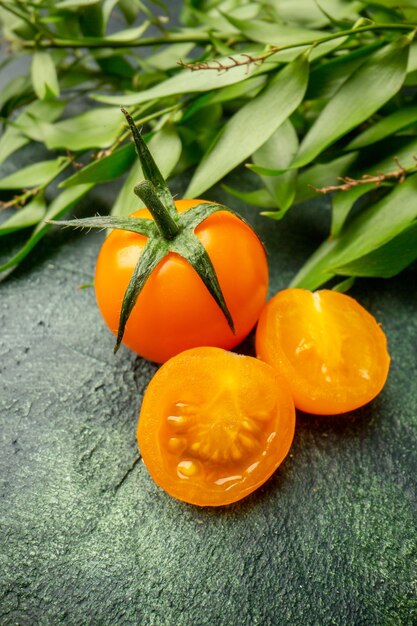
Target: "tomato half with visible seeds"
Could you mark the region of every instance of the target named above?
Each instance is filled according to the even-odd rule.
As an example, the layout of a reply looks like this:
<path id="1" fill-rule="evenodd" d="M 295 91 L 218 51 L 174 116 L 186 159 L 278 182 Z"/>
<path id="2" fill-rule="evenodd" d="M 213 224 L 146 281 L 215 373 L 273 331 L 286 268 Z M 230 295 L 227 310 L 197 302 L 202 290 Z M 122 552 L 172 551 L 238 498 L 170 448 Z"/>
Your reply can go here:
<path id="1" fill-rule="evenodd" d="M 307 412 L 317 414 L 337 414 L 355 409 L 371 401 L 383 388 L 388 374 L 390 359 L 385 335 L 374 317 L 350 296 L 330 290 L 323 290 L 315 292 L 294 288 L 281 291 L 268 302 L 261 314 L 256 333 L 256 344 L 257 356 L 272 366 L 287 379 L 296 407 Z"/>
<path id="2" fill-rule="evenodd" d="M 294 435 L 295 419 L 294 405 L 286 384 L 273 368 L 257 359 L 209 347 L 201 347 L 186 351 L 171 359 L 160 368 L 150 383 L 145 393 L 139 419 L 137 433 L 139 448 L 145 464 L 156 483 L 172 496 L 188 503 L 203 506 L 219 506 L 237 501 L 254 491 L 268 479 L 287 455 Z"/>
<path id="3" fill-rule="evenodd" d="M 249 225 L 226 210 L 212 214 L 197 226 L 195 233 L 204 246 L 212 262 L 227 305 L 234 322 L 235 334 L 231 330 L 221 310 L 192 266 L 183 258 L 171 252 L 160 262 L 147 281 L 131 313 L 124 332 L 123 343 L 128 347 L 147 359 L 161 363 L 183 350 L 202 345 L 210 345 L 230 349 L 242 341 L 255 325 L 266 299 L 268 284 L 268 270 L 265 252 L 259 239 Z M 104 319 L 111 331 L 116 335 L 123 298 L 133 271 L 147 241 L 144 235 L 122 230 L 113 230 L 105 240 L 98 256 L 95 277 L 95 286 L 97 303 Z M 174 203 L 180 213 L 206 201 L 198 200 L 180 200 Z M 152 218 L 147 208 L 134 212 L 133 217 Z"/>

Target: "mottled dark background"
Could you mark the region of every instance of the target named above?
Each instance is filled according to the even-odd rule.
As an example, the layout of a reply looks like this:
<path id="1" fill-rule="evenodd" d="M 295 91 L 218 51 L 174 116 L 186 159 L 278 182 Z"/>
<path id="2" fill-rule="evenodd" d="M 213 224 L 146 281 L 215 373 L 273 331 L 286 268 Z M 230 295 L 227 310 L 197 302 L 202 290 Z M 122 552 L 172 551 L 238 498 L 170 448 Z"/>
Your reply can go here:
<path id="1" fill-rule="evenodd" d="M 123 349 L 113 357 L 113 342 L 96 309 L 93 289 L 78 288 L 93 280 L 94 262 L 104 234 L 53 231 L 27 260 L 0 285 L 0 625 L 68 624 L 170 626 L 363 626 L 411 626 L 417 624 L 416 574 L 417 276 L 416 264 L 394 280 L 360 281 L 351 293 L 381 321 L 389 339 L 392 365 L 388 383 L 378 399 L 363 409 L 338 417 L 315 417 L 298 414 L 295 440 L 289 457 L 263 488 L 242 502 L 223 509 L 199 509 L 174 500 L 155 486 L 138 457 L 135 430 L 142 394 L 156 367 Z M 285 286 L 326 233 L 330 214 L 324 199 L 293 209 L 281 224 L 271 221 L 215 188 L 207 197 L 226 202 L 240 210 L 254 225 L 268 248 L 272 293 Z M 105 185 L 77 213 L 108 211 L 117 189 Z M 8 170 L 36 157 L 36 153 L 25 150 L 8 163 Z M 227 182 L 250 187 L 252 181 L 232 172 Z M 18 238 L 0 242 L 2 257 L 19 244 Z M 173 181 L 179 195 L 186 186 L 186 180 Z"/>

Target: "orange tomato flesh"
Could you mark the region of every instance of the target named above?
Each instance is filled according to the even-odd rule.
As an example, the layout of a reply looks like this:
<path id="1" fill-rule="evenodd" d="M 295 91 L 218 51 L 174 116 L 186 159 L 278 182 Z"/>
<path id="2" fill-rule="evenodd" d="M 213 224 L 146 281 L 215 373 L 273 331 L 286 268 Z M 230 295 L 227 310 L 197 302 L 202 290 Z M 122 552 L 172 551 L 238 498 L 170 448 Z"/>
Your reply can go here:
<path id="1" fill-rule="evenodd" d="M 272 366 L 286 379 L 291 390 L 296 407 L 306 412 L 318 414 L 335 414 L 350 411 L 371 401 L 383 388 L 388 374 L 390 359 L 385 335 L 373 316 L 351 297 L 334 291 L 322 290 L 313 293 L 302 289 L 288 289 L 280 292 L 267 303 L 259 319 L 256 336 L 256 348 L 258 357 Z"/>
<path id="2" fill-rule="evenodd" d="M 127 322 L 123 342 L 128 347 L 147 359 L 162 363 L 183 350 L 202 345 L 211 345 L 229 349 L 241 342 L 255 325 L 266 299 L 268 284 L 268 270 L 266 257 L 262 244 L 249 226 L 231 213 L 221 211 L 206 218 L 194 231 L 204 246 L 213 264 L 228 307 L 235 324 L 235 335 L 231 330 L 222 312 L 193 268 L 187 261 L 172 252 L 155 268 L 141 292 Z M 112 332 L 117 335 L 122 300 L 134 268 L 147 240 L 145 236 L 123 230 L 113 230 L 105 240 L 99 254 L 96 267 L 95 284 L 97 304 L 105 321 Z M 176 202 L 177 211 L 182 212 L 204 202 L 200 200 L 181 200 Z M 148 209 L 142 209 L 135 212 L 132 216 L 152 219 Z"/>
<path id="3" fill-rule="evenodd" d="M 251 493 L 268 479 L 287 455 L 294 435 L 295 419 L 294 405 L 286 384 L 272 367 L 255 358 L 239 355 L 217 348 L 201 347 L 186 351 L 172 358 L 161 367 L 151 381 L 144 396 L 137 429 L 138 444 L 144 462 L 155 482 L 173 497 L 192 504 L 203 506 L 219 506 L 237 501 Z"/>

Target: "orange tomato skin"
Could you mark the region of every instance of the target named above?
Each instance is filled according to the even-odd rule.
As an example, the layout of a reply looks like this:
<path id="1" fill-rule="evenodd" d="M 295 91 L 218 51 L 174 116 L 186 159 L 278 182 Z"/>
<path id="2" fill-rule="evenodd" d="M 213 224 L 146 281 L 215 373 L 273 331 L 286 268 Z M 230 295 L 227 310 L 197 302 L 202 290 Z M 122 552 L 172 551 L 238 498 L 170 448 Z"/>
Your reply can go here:
<path id="1" fill-rule="evenodd" d="M 127 322 L 123 342 L 128 347 L 147 359 L 161 363 L 183 350 L 200 345 L 212 345 L 229 349 L 241 342 L 255 325 L 266 299 L 268 284 L 268 270 L 265 252 L 261 243 L 251 228 L 231 213 L 221 211 L 206 218 L 195 230 L 212 261 L 228 307 L 234 321 L 236 334 L 232 333 L 223 314 L 190 264 L 176 254 L 170 253 L 155 269 L 145 285 Z M 98 257 L 95 276 L 95 285 L 97 304 L 106 323 L 113 333 L 117 334 L 121 306 L 124 294 L 134 268 L 146 242 L 146 236 L 120 230 L 113 230 L 104 242 Z M 177 211 L 182 212 L 205 201 L 197 200 L 181 200 L 176 202 Z M 150 213 L 144 208 L 131 215 L 151 219 Z"/>
<path id="2" fill-rule="evenodd" d="M 313 293 L 305 289 L 285 289 L 275 295 L 264 308 L 258 323 L 256 335 L 256 350 L 258 357 L 273 366 L 287 381 L 292 393 L 296 407 L 306 412 L 316 414 L 336 414 L 354 410 L 375 398 L 382 389 L 387 379 L 390 361 L 385 335 L 373 316 L 351 297 L 334 291 L 323 290 Z"/>
<path id="3" fill-rule="evenodd" d="M 295 424 L 295 411 L 293 401 L 285 383 L 274 369 L 254 357 L 243 356 L 214 347 L 199 347 L 182 352 L 165 363 L 155 374 L 144 395 L 137 430 L 138 445 L 144 462 L 154 481 L 171 496 L 188 503 L 201 506 L 221 506 L 235 502 L 249 495 L 270 477 L 287 455 L 293 439 Z"/>

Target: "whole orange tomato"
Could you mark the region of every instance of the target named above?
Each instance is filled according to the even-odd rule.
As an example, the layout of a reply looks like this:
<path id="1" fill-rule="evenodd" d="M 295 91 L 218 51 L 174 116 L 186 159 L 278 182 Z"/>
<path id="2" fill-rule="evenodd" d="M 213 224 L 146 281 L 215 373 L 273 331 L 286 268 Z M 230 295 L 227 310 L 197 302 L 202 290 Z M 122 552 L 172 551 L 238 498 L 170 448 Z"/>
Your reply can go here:
<path id="1" fill-rule="evenodd" d="M 137 299 L 124 329 L 123 343 L 143 357 L 161 363 L 183 350 L 197 346 L 216 346 L 229 349 L 241 342 L 254 326 L 266 299 L 268 284 L 268 269 L 264 248 L 254 231 L 238 217 L 225 209 L 209 215 L 193 231 L 204 247 L 210 258 L 234 324 L 235 333 L 231 329 L 222 311 L 195 270 L 189 262 L 174 252 L 169 252 L 151 273 Z M 98 257 L 95 276 L 95 286 L 97 303 L 107 325 L 113 333 L 117 334 L 123 298 L 135 267 L 147 241 L 146 236 L 129 231 L 116 229 L 111 232 L 104 242 Z M 175 207 L 180 214 L 207 202 L 202 200 L 180 200 L 175 202 Z M 148 210 L 142 208 L 130 217 L 153 219 Z"/>

